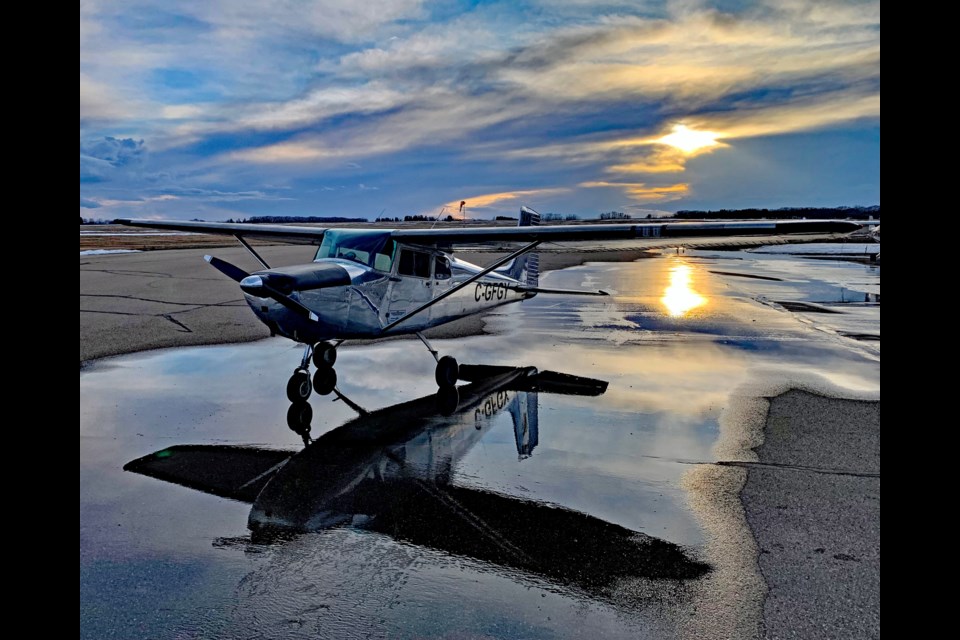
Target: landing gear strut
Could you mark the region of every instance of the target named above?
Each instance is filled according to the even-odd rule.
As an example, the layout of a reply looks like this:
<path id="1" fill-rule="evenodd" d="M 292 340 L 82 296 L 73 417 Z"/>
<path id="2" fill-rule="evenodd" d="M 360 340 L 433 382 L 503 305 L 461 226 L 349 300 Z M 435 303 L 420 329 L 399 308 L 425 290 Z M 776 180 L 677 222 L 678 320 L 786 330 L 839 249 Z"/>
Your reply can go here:
<path id="1" fill-rule="evenodd" d="M 459 366 L 457 360 L 450 356 L 439 357 L 438 353 L 421 333 L 417 331 L 416 335 L 424 344 L 437 362 L 437 366 L 435 372 L 435 379 L 438 385 L 441 389 L 454 387 L 458 381 L 459 371 Z"/>

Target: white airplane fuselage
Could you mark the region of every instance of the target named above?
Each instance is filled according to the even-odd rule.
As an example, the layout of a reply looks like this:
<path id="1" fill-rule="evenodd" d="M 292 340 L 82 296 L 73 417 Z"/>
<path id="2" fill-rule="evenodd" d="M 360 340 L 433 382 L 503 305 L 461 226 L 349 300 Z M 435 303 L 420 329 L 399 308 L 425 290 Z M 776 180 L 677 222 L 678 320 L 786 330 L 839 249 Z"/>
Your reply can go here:
<path id="1" fill-rule="evenodd" d="M 429 270 L 420 269 L 421 275 L 399 273 L 401 260 L 394 260 L 388 272 L 344 258 L 320 258 L 314 261 L 314 265 L 335 264 L 345 270 L 349 276 L 350 284 L 293 292 L 291 296 L 313 311 L 319 319 L 315 321 L 291 310 L 274 300 L 244 292 L 245 299 L 259 319 L 274 333 L 302 343 L 312 344 L 323 340 L 369 338 L 412 333 L 532 297 L 534 292 L 517 290 L 523 283 L 504 274 L 494 271 L 387 331 L 383 327 L 436 298 L 483 270 L 479 266 L 451 257 L 442 251 L 399 245 L 395 252 L 410 251 L 429 256 Z"/>

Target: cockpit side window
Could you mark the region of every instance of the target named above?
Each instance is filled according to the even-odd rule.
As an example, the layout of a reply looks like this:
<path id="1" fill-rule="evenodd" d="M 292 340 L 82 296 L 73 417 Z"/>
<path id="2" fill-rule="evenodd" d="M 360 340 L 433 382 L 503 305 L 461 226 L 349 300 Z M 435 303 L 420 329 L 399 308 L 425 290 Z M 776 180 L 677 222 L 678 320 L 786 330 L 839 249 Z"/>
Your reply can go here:
<path id="1" fill-rule="evenodd" d="M 405 276 L 412 276 L 422 278 L 430 278 L 430 259 L 431 257 L 429 253 L 407 249 L 402 249 L 400 255 L 397 274 Z"/>
<path id="2" fill-rule="evenodd" d="M 440 280 L 449 279 L 452 275 L 449 261 L 446 256 L 436 256 L 434 264 L 434 275 L 435 279 Z"/>
<path id="3" fill-rule="evenodd" d="M 395 253 L 396 243 L 394 240 L 389 240 L 374 256 L 373 268 L 379 271 L 390 272 L 393 262 L 393 258 Z"/>

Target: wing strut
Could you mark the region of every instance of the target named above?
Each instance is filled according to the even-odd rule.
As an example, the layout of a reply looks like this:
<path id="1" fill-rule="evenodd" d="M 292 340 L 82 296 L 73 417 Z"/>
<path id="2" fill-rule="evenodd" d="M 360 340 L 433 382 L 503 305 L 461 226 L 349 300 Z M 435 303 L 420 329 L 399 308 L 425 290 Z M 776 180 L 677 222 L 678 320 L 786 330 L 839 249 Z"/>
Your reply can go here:
<path id="1" fill-rule="evenodd" d="M 241 245 L 266 269 L 270 269 L 270 267 L 265 261 L 252 247 L 240 234 L 234 234 L 234 236 Z"/>
<path id="2" fill-rule="evenodd" d="M 540 244 L 541 240 L 537 240 L 498 260 L 483 270 L 467 279 L 461 283 L 396 320 L 383 327 L 380 331 L 385 332 L 446 298 L 510 261 L 530 251 Z"/>

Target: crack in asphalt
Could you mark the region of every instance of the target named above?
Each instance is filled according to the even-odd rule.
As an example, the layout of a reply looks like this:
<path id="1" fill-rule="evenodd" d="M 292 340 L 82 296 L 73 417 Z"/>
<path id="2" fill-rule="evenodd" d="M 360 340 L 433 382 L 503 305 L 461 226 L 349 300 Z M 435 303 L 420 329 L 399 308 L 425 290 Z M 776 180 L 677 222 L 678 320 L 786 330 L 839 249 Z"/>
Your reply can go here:
<path id="1" fill-rule="evenodd" d="M 721 466 L 739 467 L 746 468 L 767 468 L 809 472 L 830 475 L 872 478 L 880 478 L 880 472 L 862 472 L 840 469 L 830 469 L 801 465 L 795 465 L 775 463 L 749 462 L 743 461 L 719 461 L 714 464 Z"/>
<path id="2" fill-rule="evenodd" d="M 181 302 L 171 301 L 142 297 L 132 295 L 112 294 L 82 294 L 81 292 L 80 297 L 103 298 L 116 298 L 181 306 L 191 306 L 199 308 L 214 306 L 225 306 L 233 304 L 245 304 L 243 299 L 233 299 L 215 303 Z"/>

